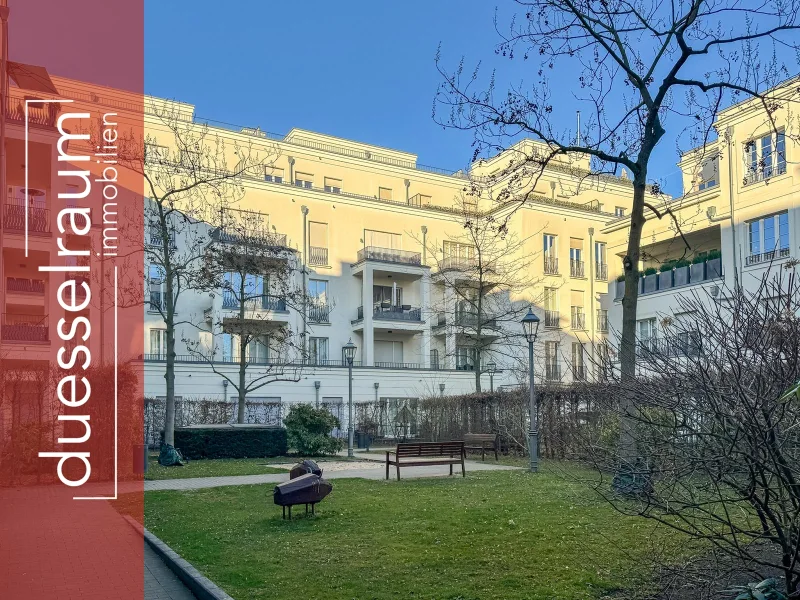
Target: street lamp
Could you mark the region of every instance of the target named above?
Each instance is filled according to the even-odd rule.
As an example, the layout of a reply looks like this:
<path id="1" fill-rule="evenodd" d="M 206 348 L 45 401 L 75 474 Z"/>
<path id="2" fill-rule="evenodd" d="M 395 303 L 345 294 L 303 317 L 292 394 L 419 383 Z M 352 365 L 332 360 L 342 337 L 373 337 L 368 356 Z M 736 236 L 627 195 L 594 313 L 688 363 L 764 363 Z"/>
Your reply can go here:
<path id="1" fill-rule="evenodd" d="M 349 386 L 348 413 L 348 457 L 352 458 L 354 456 L 353 451 L 354 428 L 353 417 L 353 403 L 352 380 L 352 367 L 357 348 L 351 338 L 342 350 L 348 367 L 348 382 Z"/>
<path id="2" fill-rule="evenodd" d="M 489 362 L 487 365 L 487 371 L 490 376 L 490 392 L 492 393 L 494 392 L 493 379 L 494 376 L 497 371 L 497 366 L 495 362 Z"/>
<path id="3" fill-rule="evenodd" d="M 538 472 L 538 421 L 537 416 L 538 412 L 536 402 L 534 382 L 534 344 L 538 331 L 540 320 L 529 307 L 528 312 L 522 320 L 525 337 L 528 342 L 529 348 L 529 363 L 530 417 L 529 445 L 530 461 L 530 472 Z"/>

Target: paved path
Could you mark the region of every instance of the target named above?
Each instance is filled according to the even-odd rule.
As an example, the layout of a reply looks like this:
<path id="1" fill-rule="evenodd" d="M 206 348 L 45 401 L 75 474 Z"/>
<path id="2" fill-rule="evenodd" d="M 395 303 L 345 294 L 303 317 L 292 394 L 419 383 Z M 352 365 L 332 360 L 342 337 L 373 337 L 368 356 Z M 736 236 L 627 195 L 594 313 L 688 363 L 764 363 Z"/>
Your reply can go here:
<path id="1" fill-rule="evenodd" d="M 168 490 L 184 490 L 239 485 L 249 485 L 284 482 L 289 479 L 289 473 L 274 474 L 176 479 L 148 481 L 143 482 L 145 491 Z M 357 478 L 380 480 L 385 478 L 385 470 L 381 468 L 354 468 L 350 470 L 332 471 L 324 474 L 326 479 Z M 449 467 L 445 465 L 419 467 L 406 467 L 401 470 L 401 478 L 405 479 L 442 476 L 449 476 Z M 468 477 L 470 472 L 490 470 L 514 470 L 520 467 L 505 466 L 489 462 L 466 461 L 466 471 Z M 455 476 L 461 477 L 460 468 L 457 464 L 454 468 Z M 390 479 L 395 479 L 395 472 L 393 467 L 390 473 Z M 324 472 L 324 462 L 322 466 Z"/>
<path id="2" fill-rule="evenodd" d="M 196 600 L 195 596 L 177 577 L 147 543 L 144 543 L 144 600 Z"/>

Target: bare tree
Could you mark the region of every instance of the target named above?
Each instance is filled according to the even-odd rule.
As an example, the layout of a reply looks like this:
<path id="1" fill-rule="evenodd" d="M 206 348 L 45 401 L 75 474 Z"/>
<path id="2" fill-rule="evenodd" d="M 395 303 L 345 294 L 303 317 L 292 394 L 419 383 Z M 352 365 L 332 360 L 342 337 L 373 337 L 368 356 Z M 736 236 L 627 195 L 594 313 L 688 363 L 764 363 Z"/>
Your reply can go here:
<path id="1" fill-rule="evenodd" d="M 222 291 L 222 311 L 209 310 L 202 323 L 195 322 L 195 327 L 202 332 L 201 338 L 184 339 L 189 353 L 207 363 L 213 371 L 231 384 L 238 394 L 237 423 L 244 423 L 247 395 L 275 381 L 299 381 L 305 361 L 300 333 L 294 331 L 288 320 L 290 311 L 305 319 L 302 308 L 306 303 L 306 292 L 297 284 L 301 266 L 296 251 L 288 246 L 286 236 L 268 228 L 267 216 L 257 212 L 236 210 L 224 210 L 220 220 L 222 225 L 211 233 L 212 242 L 206 250 L 203 285 L 213 292 Z M 236 376 L 231 376 L 223 365 L 233 362 L 238 366 Z"/>
<path id="2" fill-rule="evenodd" d="M 520 349 L 525 343 L 520 321 L 535 299 L 531 297 L 528 302 L 520 299 L 529 295 L 538 281 L 531 274 L 530 266 L 535 257 L 526 246 L 529 238 L 522 238 L 508 228 L 507 210 L 502 207 L 480 211 L 472 194 L 463 194 L 456 198 L 456 208 L 463 227 L 460 234 L 434 243 L 428 252 L 433 257 L 443 296 L 432 301 L 431 310 L 435 319 L 434 324 L 445 327 L 448 336 L 453 335 L 458 345 L 447 351 L 452 359 L 465 360 L 461 367 L 474 369 L 476 393 L 482 391 L 481 375 L 485 373 L 489 362 L 514 364 L 521 359 Z M 467 348 L 470 356 L 458 357 L 459 348 Z"/>
<path id="3" fill-rule="evenodd" d="M 676 146 L 687 139 L 700 148 L 717 133 L 712 129 L 719 110 L 734 102 L 754 99 L 770 124 L 775 110 L 799 99 L 795 91 L 780 98 L 770 90 L 790 72 L 775 56 L 779 48 L 794 59 L 800 55 L 798 0 L 765 0 L 748 6 L 733 0 L 682 0 L 678 2 L 627 0 L 578 1 L 574 0 L 515 0 L 520 12 L 501 33 L 496 17 L 495 26 L 501 38 L 495 53 L 512 61 L 528 61 L 531 78 L 528 82 L 504 84 L 503 73 L 496 70 L 484 81 L 479 66 L 470 71 L 462 61 L 454 71 L 446 70 L 437 52 L 437 67 L 444 78 L 434 101 L 434 118 L 442 125 L 475 132 L 475 157 L 513 149 L 510 165 L 494 178 L 508 181 L 508 195 L 525 204 L 545 170 L 556 162 L 588 155 L 592 160 L 591 171 L 577 167 L 571 170 L 591 180 L 624 168 L 630 171 L 633 197 L 627 251 L 624 259 L 625 287 L 620 355 L 622 377 L 635 377 L 635 331 L 638 294 L 637 275 L 646 209 L 657 218 L 676 216 L 671 207 L 657 201 L 661 186 L 651 181 L 650 166 L 655 148 L 666 137 L 668 120 L 673 128 Z M 569 89 L 588 118 L 577 135 L 566 133 L 554 91 L 565 87 L 568 74 L 575 74 Z M 634 457 L 633 437 L 624 421 L 621 444 L 629 449 L 622 456 Z M 536 146 L 514 145 L 516 140 L 527 135 L 547 144 L 543 153 Z"/>
<path id="4" fill-rule="evenodd" d="M 261 174 L 271 155 L 270 148 L 260 152 L 250 143 L 229 143 L 208 126 L 189 120 L 170 103 L 151 102 L 146 106 L 148 115 L 154 117 L 155 123 L 148 122 L 148 133 L 144 140 L 134 135 L 119 136 L 119 164 L 142 177 L 145 189 L 145 236 L 139 243 L 149 270 L 146 275 L 145 306 L 162 317 L 165 327 L 165 353 L 166 412 L 163 438 L 167 444 L 174 444 L 175 396 L 175 348 L 177 327 L 187 322 L 178 317 L 177 308 L 181 294 L 196 287 L 200 279 L 212 228 L 197 225 L 201 223 L 217 225 L 222 209 L 235 205 L 244 194 L 243 179 L 248 176 Z"/>
<path id="5" fill-rule="evenodd" d="M 786 272 L 766 276 L 755 291 L 725 288 L 720 299 L 699 292 L 682 298 L 674 314 L 692 314 L 691 321 L 666 314 L 662 319 L 662 336 L 641 341 L 638 347 L 641 378 L 621 380 L 611 388 L 614 393 L 589 394 L 610 426 L 596 430 L 605 434 L 590 440 L 589 453 L 602 474 L 614 469 L 619 460 L 618 447 L 609 434 L 619 417 L 613 395 L 635 394 L 638 406 L 626 413 L 641 457 L 624 482 L 617 477 L 617 485 L 630 485 L 637 495 L 609 495 L 607 485 L 597 485 L 598 491 L 623 513 L 643 516 L 680 531 L 700 543 L 711 554 L 733 556 L 740 568 L 762 578 L 782 572 L 790 597 L 800 599 L 800 406 L 797 396 L 800 374 L 800 290 L 793 262 L 786 263 Z M 721 570 L 713 559 L 708 561 L 707 569 Z"/>

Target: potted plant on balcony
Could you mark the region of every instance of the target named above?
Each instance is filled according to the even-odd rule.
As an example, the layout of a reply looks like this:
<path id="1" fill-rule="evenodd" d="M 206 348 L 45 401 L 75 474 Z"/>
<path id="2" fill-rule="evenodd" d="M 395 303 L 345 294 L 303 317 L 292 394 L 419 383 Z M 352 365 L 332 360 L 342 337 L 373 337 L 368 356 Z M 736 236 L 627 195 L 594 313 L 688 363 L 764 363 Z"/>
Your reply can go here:
<path id="1" fill-rule="evenodd" d="M 707 254 L 706 269 L 706 277 L 710 279 L 722 278 L 721 251 L 714 249 Z"/>
<path id="2" fill-rule="evenodd" d="M 655 267 L 647 267 L 644 272 L 643 284 L 642 289 L 643 293 L 650 293 L 658 290 L 658 278 L 657 271 Z"/>
<path id="3" fill-rule="evenodd" d="M 702 282 L 705 278 L 705 271 L 707 255 L 707 252 L 702 252 L 697 254 L 696 254 L 692 260 L 690 267 L 690 278 L 691 282 Z"/>
<path id="4" fill-rule="evenodd" d="M 663 263 L 659 268 L 658 281 L 658 289 L 663 290 L 673 287 L 673 271 L 675 263 L 675 260 L 670 260 Z"/>
<path id="5" fill-rule="evenodd" d="M 689 275 L 689 262 L 685 259 L 682 258 L 674 262 L 673 283 L 674 287 L 680 286 L 688 284 L 690 280 Z"/>

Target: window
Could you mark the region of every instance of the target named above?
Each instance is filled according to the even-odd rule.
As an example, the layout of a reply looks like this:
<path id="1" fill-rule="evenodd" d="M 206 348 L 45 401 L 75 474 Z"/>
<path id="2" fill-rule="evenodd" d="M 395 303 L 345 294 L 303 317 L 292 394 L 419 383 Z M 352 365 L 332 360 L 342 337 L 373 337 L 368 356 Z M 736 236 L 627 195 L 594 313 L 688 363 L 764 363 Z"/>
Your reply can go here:
<path id="1" fill-rule="evenodd" d="M 620 217 L 625 216 L 626 211 L 625 207 L 615 206 L 615 210 L 614 213 L 616 217 Z"/>
<path id="2" fill-rule="evenodd" d="M 751 221 L 747 223 L 748 231 L 749 255 L 746 259 L 746 264 L 752 264 L 789 256 L 789 232 L 788 211 L 779 213 Z"/>
<path id="3" fill-rule="evenodd" d="M 375 352 L 375 366 L 390 367 L 403 364 L 403 343 L 400 341 L 375 340 L 374 344 Z"/>
<path id="4" fill-rule="evenodd" d="M 545 319 L 544 325 L 547 327 L 560 327 L 560 317 L 557 298 L 557 288 L 546 287 L 544 290 L 544 297 Z"/>
<path id="5" fill-rule="evenodd" d="M 225 272 L 223 278 L 223 308 L 238 308 L 241 302 L 246 302 L 260 298 L 265 295 L 268 288 L 268 284 L 262 275 L 245 274 L 242 280 L 242 273 L 232 272 Z"/>
<path id="6" fill-rule="evenodd" d="M 386 249 L 398 250 L 402 249 L 402 234 L 366 229 L 364 232 L 364 239 L 365 247 L 383 248 Z"/>
<path id="7" fill-rule="evenodd" d="M 299 172 L 295 172 L 295 186 L 309 189 L 313 188 L 313 174 Z"/>
<path id="8" fill-rule="evenodd" d="M 327 192 L 336 193 L 340 193 L 342 188 L 342 180 L 340 179 L 329 177 L 324 177 L 324 190 Z"/>
<path id="9" fill-rule="evenodd" d="M 422 194 L 417 194 L 408 199 L 408 204 L 411 206 L 431 206 L 432 197 L 430 195 Z"/>
<path id="10" fill-rule="evenodd" d="M 456 349 L 456 368 L 462 370 L 474 370 L 477 363 L 477 352 L 476 348 L 467 346 L 458 346 Z"/>
<path id="11" fill-rule="evenodd" d="M 570 271 L 571 277 L 577 278 L 581 278 L 585 276 L 584 270 L 583 251 L 583 239 L 570 238 Z"/>
<path id="12" fill-rule="evenodd" d="M 164 300 L 165 292 L 165 270 L 160 265 L 154 264 L 150 264 L 149 269 L 149 284 L 150 296 L 149 307 L 151 311 L 161 311 L 166 309 L 166 305 Z"/>
<path id="13" fill-rule="evenodd" d="M 166 356 L 166 329 L 150 329 L 149 334 L 149 353 L 155 357 L 162 358 Z"/>
<path id="14" fill-rule="evenodd" d="M 308 285 L 308 294 L 314 301 L 320 304 L 326 304 L 328 296 L 328 280 L 320 280 L 310 279 Z"/>
<path id="15" fill-rule="evenodd" d="M 155 144 L 145 143 L 145 162 L 150 163 L 156 163 L 168 160 L 169 152 L 167 147 Z"/>
<path id="16" fill-rule="evenodd" d="M 283 183 L 284 177 L 284 173 L 283 169 L 279 168 L 271 167 L 265 167 L 264 180 L 270 182 L 279 183 Z"/>
<path id="17" fill-rule="evenodd" d="M 456 268 L 473 266 L 475 259 L 475 247 L 470 245 L 451 241 L 444 241 L 443 246 L 443 252 L 444 258 L 442 266 L 445 268 Z"/>
<path id="18" fill-rule="evenodd" d="M 556 380 L 560 379 L 559 350 L 559 344 L 555 341 L 545 341 L 545 378 L 549 380 Z"/>
<path id="19" fill-rule="evenodd" d="M 642 347 L 648 349 L 655 349 L 655 344 L 657 336 L 657 326 L 655 317 L 637 321 L 637 325 L 639 344 Z"/>
<path id="20" fill-rule="evenodd" d="M 328 305 L 328 281 L 324 280 L 317 280 L 311 279 L 308 284 L 308 294 L 311 299 L 308 308 L 308 317 L 311 322 L 320 323 L 329 323 L 330 309 Z"/>
<path id="21" fill-rule="evenodd" d="M 328 362 L 329 339 L 321 337 L 309 337 L 309 361 L 313 364 L 324 365 Z"/>
<path id="22" fill-rule="evenodd" d="M 379 187 L 378 192 L 378 197 L 380 200 L 391 201 L 393 200 L 392 188 Z"/>
<path id="23" fill-rule="evenodd" d="M 573 342 L 572 345 L 572 355 L 573 377 L 577 380 L 584 380 L 586 377 L 586 372 L 584 356 L 585 354 L 585 347 L 583 343 Z"/>
<path id="24" fill-rule="evenodd" d="M 557 254 L 557 235 L 545 234 L 544 233 L 543 238 L 544 244 L 543 249 L 546 256 L 551 257 L 555 257 Z"/>
<path id="25" fill-rule="evenodd" d="M 785 131 L 780 131 L 775 134 L 769 134 L 746 142 L 744 146 L 744 158 L 746 167 L 745 186 L 768 178 L 786 173 L 786 164 Z"/>
<path id="26" fill-rule="evenodd" d="M 373 285 L 373 301 L 375 311 L 384 310 L 390 310 L 402 306 L 403 290 L 402 286 L 391 286 Z"/>
<path id="27" fill-rule="evenodd" d="M 259 364 L 264 364 L 268 363 L 269 357 L 269 347 L 266 338 L 254 338 L 248 343 L 247 350 L 247 357 L 249 362 Z"/>
<path id="28" fill-rule="evenodd" d="M 599 265 L 606 265 L 607 255 L 607 247 L 605 242 L 595 242 L 594 248 L 595 252 L 595 262 Z"/>
<path id="29" fill-rule="evenodd" d="M 237 341 L 231 333 L 223 333 L 221 337 L 221 344 L 222 358 L 223 362 L 233 362 L 238 355 L 238 339 Z"/>
<path id="30" fill-rule="evenodd" d="M 573 329 L 580 330 L 585 329 L 586 325 L 585 321 L 584 304 L 584 295 L 583 291 L 577 290 L 571 290 L 571 328 Z"/>
<path id="31" fill-rule="evenodd" d="M 309 222 L 309 247 L 308 264 L 314 266 L 324 266 L 328 265 L 329 256 L 328 249 L 328 227 L 327 223 L 315 222 Z"/>

